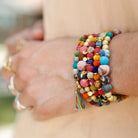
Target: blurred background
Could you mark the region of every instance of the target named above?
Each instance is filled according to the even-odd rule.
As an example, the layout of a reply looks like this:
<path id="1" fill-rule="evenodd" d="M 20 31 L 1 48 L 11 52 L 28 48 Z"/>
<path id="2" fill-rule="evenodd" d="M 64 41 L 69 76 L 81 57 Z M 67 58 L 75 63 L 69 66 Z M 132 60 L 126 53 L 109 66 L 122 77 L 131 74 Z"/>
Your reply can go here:
<path id="1" fill-rule="evenodd" d="M 4 43 L 7 37 L 8 37 L 24 29 L 25 28 L 32 26 L 36 21 L 42 18 L 42 1 L 40 0 L 0 0 L 0 8 L 1 6 L 0 15 L 0 68 L 1 68 L 5 59 L 7 55 L 7 50 Z M 13 107 L 13 103 L 14 97 L 11 96 L 8 92 L 5 80 L 0 76 L 0 138 L 12 138 L 14 127 L 14 123 L 16 120 L 16 112 Z"/>

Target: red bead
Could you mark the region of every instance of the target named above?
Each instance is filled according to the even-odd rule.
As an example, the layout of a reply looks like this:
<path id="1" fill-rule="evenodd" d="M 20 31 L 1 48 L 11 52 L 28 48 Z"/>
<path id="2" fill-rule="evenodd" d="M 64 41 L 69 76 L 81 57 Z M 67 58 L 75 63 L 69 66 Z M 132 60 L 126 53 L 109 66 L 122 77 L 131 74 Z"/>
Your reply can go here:
<path id="1" fill-rule="evenodd" d="M 90 79 L 92 80 L 89 80 L 89 85 L 94 85 L 94 79 Z"/>
<path id="2" fill-rule="evenodd" d="M 115 33 L 115 32 L 112 31 L 113 36 L 117 35 Z"/>
<path id="3" fill-rule="evenodd" d="M 93 66 L 91 65 L 87 65 L 89 66 L 86 66 L 87 71 L 91 72 L 93 68 Z"/>
<path id="4" fill-rule="evenodd" d="M 99 37 L 99 35 L 97 34 L 92 34 L 94 38 L 95 37 Z"/>
<path id="5" fill-rule="evenodd" d="M 98 92 L 100 95 L 104 95 L 106 93 L 102 90 L 98 90 Z"/>
<path id="6" fill-rule="evenodd" d="M 99 93 L 97 91 L 93 94 L 96 96 L 99 96 Z"/>
<path id="7" fill-rule="evenodd" d="M 102 50 L 98 47 L 94 49 L 94 53 L 100 53 L 100 50 Z"/>
<path id="8" fill-rule="evenodd" d="M 93 63 L 94 66 L 99 66 L 100 65 L 100 61 L 99 60 L 95 60 Z"/>
<path id="9" fill-rule="evenodd" d="M 94 47 L 95 47 L 95 42 L 91 41 L 90 43 L 89 41 L 89 46 Z"/>
<path id="10" fill-rule="evenodd" d="M 85 38 L 88 39 L 88 35 L 84 35 Z"/>
<path id="11" fill-rule="evenodd" d="M 92 59 L 93 57 L 93 53 L 88 53 L 87 56 L 88 58 Z"/>

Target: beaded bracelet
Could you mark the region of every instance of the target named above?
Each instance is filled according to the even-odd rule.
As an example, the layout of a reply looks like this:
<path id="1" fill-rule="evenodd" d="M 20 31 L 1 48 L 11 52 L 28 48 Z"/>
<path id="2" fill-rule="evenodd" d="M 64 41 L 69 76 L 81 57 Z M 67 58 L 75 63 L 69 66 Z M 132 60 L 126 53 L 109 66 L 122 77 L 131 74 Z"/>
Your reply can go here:
<path id="1" fill-rule="evenodd" d="M 109 61 L 110 52 L 109 49 L 109 44 L 112 38 L 116 35 L 120 34 L 122 32 L 115 29 L 113 31 L 109 32 L 106 31 L 98 34 L 93 34 L 85 35 L 81 37 L 76 48 L 73 67 L 74 80 L 76 81 L 76 88 L 75 92 L 76 96 L 75 101 L 75 109 L 77 109 L 81 110 L 85 108 L 85 105 L 83 101 L 82 97 L 87 100 L 90 104 L 97 106 L 108 105 L 112 102 L 118 102 L 128 97 L 129 96 L 117 94 L 112 94 L 111 91 L 112 87 L 110 83 L 110 77 L 108 76 L 110 72 Z"/>

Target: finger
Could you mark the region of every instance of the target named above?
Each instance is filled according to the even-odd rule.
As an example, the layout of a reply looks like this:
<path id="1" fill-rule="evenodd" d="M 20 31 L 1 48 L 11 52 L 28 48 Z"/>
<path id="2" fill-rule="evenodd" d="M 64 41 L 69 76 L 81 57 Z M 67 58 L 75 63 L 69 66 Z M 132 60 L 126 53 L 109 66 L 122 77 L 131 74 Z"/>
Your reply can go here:
<path id="1" fill-rule="evenodd" d="M 33 38 L 33 39 L 38 40 L 43 40 L 44 38 L 44 30 L 41 28 L 34 28 L 31 33 Z"/>
<path id="2" fill-rule="evenodd" d="M 4 79 L 9 80 L 12 75 L 14 75 L 14 73 L 7 70 L 6 68 L 2 67 L 1 71 L 1 75 Z"/>

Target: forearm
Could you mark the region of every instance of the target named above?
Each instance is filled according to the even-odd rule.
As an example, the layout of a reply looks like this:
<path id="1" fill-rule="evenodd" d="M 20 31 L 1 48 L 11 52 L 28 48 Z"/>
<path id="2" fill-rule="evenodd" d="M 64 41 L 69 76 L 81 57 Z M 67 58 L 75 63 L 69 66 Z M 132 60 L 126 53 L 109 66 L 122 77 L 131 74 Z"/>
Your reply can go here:
<path id="1" fill-rule="evenodd" d="M 137 71 L 138 65 L 138 53 L 137 55 L 138 49 L 137 43 L 138 37 L 138 32 L 133 32 L 135 33 L 125 33 L 114 37 L 109 46 L 110 48 L 111 54 L 110 59 L 111 75 L 110 73 L 111 78 L 111 82 L 113 87 L 113 92 L 116 93 L 128 95 L 134 95 L 138 96 L 138 83 L 137 85 L 138 79 L 138 69 Z"/>

